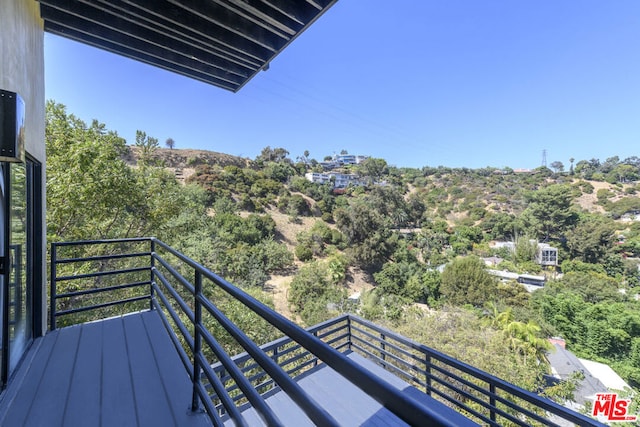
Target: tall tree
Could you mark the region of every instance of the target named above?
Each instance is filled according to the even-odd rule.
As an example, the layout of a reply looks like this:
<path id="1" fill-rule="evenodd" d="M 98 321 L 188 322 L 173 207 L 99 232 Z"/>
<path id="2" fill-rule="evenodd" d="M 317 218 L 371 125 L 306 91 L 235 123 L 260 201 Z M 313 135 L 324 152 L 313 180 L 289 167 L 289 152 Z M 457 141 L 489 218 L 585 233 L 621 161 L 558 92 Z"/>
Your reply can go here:
<path id="1" fill-rule="evenodd" d="M 577 214 L 572 208 L 573 194 L 570 186 L 561 184 L 555 184 L 543 188 L 528 194 L 526 198 L 529 204 L 523 213 L 522 218 L 525 223 L 533 230 L 538 238 L 546 241 L 552 238 L 560 238 L 568 228 L 570 228 L 577 220 Z"/>

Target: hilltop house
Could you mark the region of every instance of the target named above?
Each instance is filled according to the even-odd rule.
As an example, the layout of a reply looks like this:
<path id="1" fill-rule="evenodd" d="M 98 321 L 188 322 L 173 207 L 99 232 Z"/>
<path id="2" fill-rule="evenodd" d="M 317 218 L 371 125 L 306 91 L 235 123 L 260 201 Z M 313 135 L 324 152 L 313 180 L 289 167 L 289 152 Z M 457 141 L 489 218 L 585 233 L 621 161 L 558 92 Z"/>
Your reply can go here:
<path id="1" fill-rule="evenodd" d="M 550 413 L 578 425 L 603 425 L 587 417 L 348 313 L 306 331 L 188 257 L 154 238 L 134 238 L 111 241 L 52 242 L 50 292 L 46 287 L 45 179 L 44 30 L 236 92 L 330 8 L 336 0 L 171 1 L 167 0 L 3 0 L 0 18 L 0 306 L 0 425 L 100 426 L 319 425 L 401 425 L 468 426 L 480 424 L 550 424 Z M 256 343 L 207 297 L 202 288 L 218 291 L 281 332 L 282 338 L 270 343 Z M 222 335 L 232 338 L 245 352 L 228 355 L 219 341 Z M 104 319 L 103 309 L 116 310 L 121 315 Z"/>

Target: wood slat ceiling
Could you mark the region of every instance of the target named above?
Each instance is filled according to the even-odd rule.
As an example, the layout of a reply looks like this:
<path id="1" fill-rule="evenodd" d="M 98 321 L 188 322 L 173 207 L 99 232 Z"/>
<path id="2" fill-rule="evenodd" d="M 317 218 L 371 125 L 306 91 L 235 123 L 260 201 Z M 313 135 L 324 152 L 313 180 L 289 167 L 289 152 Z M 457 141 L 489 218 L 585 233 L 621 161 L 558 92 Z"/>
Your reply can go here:
<path id="1" fill-rule="evenodd" d="M 268 68 L 269 62 L 338 0 L 39 0 L 45 31 L 84 43 L 236 92 L 261 70 Z"/>

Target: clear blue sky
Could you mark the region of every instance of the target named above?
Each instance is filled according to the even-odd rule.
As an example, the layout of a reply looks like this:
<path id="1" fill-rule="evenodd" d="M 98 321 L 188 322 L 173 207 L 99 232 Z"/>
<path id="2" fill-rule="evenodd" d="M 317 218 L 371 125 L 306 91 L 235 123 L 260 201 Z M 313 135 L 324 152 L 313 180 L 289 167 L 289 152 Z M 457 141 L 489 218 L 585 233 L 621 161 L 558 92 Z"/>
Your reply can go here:
<path id="1" fill-rule="evenodd" d="M 269 71 L 261 72 L 237 94 L 51 35 L 45 35 L 46 97 L 67 105 L 68 111 L 88 122 L 96 118 L 133 144 L 136 128 L 163 141 L 173 137 L 177 148 L 200 148 L 253 158 L 267 145 L 286 148 L 294 159 L 308 149 L 316 160 L 345 149 L 350 153 L 380 157 L 397 166 L 420 167 L 425 166 L 534 168 L 540 166 L 545 148 L 548 163 L 559 160 L 568 168 L 570 158 L 581 159 L 640 156 L 640 0 L 341 0 L 272 62 Z"/>

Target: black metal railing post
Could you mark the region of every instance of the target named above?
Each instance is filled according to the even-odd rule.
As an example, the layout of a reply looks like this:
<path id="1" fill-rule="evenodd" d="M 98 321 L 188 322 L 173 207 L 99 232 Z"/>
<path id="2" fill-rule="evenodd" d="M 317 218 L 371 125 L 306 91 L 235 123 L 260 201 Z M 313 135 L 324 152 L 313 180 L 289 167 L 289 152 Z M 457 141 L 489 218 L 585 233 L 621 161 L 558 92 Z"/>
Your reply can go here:
<path id="1" fill-rule="evenodd" d="M 50 295 L 50 330 L 56 330 L 56 312 L 57 288 L 56 284 L 57 278 L 56 264 L 57 256 L 57 247 L 56 243 L 52 243 L 51 248 L 51 262 Z"/>
<path id="2" fill-rule="evenodd" d="M 348 336 L 347 340 L 347 348 L 350 352 L 352 349 L 352 335 L 351 320 L 351 316 L 349 315 L 347 315 L 347 324 L 346 324 Z"/>
<path id="3" fill-rule="evenodd" d="M 150 276 L 149 307 L 150 310 L 154 310 L 155 306 L 154 305 L 154 283 L 155 279 L 154 275 L 155 261 L 154 253 L 155 255 L 155 241 L 152 237 L 150 240 Z"/>
<path id="4" fill-rule="evenodd" d="M 496 420 L 496 414 L 495 410 L 496 406 L 496 400 L 495 398 L 496 388 L 494 383 L 489 383 L 490 393 L 490 417 L 491 421 L 495 422 Z"/>
<path id="5" fill-rule="evenodd" d="M 386 338 L 384 333 L 380 333 L 380 353 L 382 361 L 385 362 L 386 360 L 386 349 L 385 340 Z M 386 363 L 382 363 L 382 367 L 386 367 Z"/>
<path id="6" fill-rule="evenodd" d="M 193 360 L 193 386 L 191 410 L 196 412 L 199 408 L 199 396 L 198 391 L 200 383 L 201 369 L 198 355 L 201 353 L 202 339 L 199 327 L 202 321 L 202 307 L 199 299 L 202 295 L 202 273 L 195 269 L 195 277 L 194 310 L 194 337 Z"/>
<path id="7" fill-rule="evenodd" d="M 431 368 L 432 364 L 430 355 L 427 354 L 425 358 L 425 391 L 427 395 L 431 395 L 432 385 L 431 372 Z"/>

